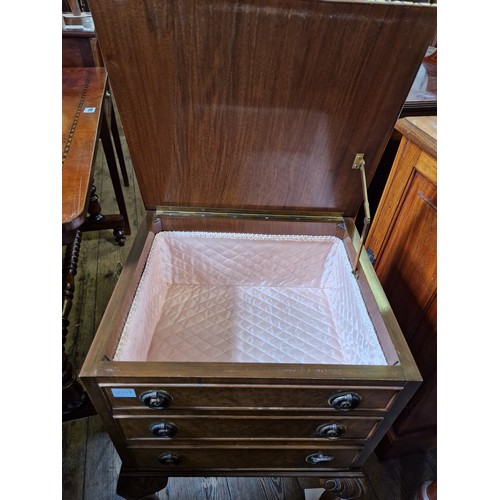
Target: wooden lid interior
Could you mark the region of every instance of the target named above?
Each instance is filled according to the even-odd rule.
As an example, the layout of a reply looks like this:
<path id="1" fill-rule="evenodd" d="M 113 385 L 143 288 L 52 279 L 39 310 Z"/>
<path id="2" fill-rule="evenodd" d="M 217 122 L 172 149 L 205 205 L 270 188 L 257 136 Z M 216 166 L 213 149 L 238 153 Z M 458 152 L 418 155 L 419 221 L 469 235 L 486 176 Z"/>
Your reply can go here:
<path id="1" fill-rule="evenodd" d="M 365 153 L 368 182 L 373 174 L 437 25 L 435 7 L 398 4 L 300 0 L 218 0 L 150 0 L 143 2 L 128 0 L 113 0 L 92 3 L 94 22 L 146 209 L 162 206 L 179 206 L 340 212 L 354 217 L 362 202 L 360 174 L 351 168 L 356 153 Z"/>

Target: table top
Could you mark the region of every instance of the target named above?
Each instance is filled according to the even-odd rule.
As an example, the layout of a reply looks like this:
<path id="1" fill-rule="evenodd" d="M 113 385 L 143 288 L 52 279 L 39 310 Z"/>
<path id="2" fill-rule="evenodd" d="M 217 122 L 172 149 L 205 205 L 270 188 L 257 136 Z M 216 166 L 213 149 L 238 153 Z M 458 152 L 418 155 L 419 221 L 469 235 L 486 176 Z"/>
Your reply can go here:
<path id="1" fill-rule="evenodd" d="M 407 137 L 430 155 L 436 158 L 437 150 L 437 116 L 417 116 L 413 117 L 406 117 L 397 121 L 395 128 L 402 134 Z"/>
<path id="2" fill-rule="evenodd" d="M 63 232 L 72 230 L 78 227 L 85 221 L 88 203 L 89 187 L 92 180 L 94 158 L 97 148 L 101 113 L 107 80 L 107 73 L 105 68 L 99 67 L 87 67 L 83 68 L 62 68 L 62 226 Z"/>

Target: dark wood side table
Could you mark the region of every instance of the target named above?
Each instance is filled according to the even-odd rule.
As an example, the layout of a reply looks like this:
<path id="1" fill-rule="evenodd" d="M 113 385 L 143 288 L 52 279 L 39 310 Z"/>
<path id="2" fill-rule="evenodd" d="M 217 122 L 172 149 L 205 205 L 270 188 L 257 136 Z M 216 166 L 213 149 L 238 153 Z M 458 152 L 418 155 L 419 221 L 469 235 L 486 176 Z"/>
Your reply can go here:
<path id="1" fill-rule="evenodd" d="M 118 244 L 123 245 L 125 240 L 124 234 L 130 234 L 129 222 L 110 135 L 105 108 L 107 81 L 107 73 L 105 68 L 62 68 L 62 242 L 66 247 L 63 270 L 62 339 L 63 343 L 62 364 L 62 381 L 63 421 L 93 413 L 93 408 L 76 377 L 64 347 L 68 332 L 69 320 L 74 290 L 74 276 L 76 275 L 82 232 L 105 229 L 112 229 Z M 94 162 L 99 139 L 101 139 L 120 213 L 109 215 L 102 214 L 93 183 Z"/>

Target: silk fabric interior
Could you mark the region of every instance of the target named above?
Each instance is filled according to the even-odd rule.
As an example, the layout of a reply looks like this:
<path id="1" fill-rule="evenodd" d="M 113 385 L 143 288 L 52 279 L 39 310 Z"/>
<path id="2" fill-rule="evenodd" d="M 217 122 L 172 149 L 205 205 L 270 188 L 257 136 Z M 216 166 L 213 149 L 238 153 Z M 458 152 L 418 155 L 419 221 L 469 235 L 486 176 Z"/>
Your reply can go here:
<path id="1" fill-rule="evenodd" d="M 164 231 L 156 235 L 114 358 L 119 361 L 235 362 L 370 365 L 387 365 L 386 361 L 354 276 L 342 241 L 336 237 L 314 236 L 262 235 L 226 233 L 176 232 Z"/>

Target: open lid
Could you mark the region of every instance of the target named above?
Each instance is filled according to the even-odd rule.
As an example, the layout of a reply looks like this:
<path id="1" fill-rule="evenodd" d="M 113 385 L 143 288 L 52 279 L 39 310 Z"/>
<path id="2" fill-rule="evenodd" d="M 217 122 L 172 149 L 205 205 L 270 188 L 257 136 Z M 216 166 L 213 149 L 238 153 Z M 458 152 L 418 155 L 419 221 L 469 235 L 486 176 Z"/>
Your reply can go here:
<path id="1" fill-rule="evenodd" d="M 436 27 L 436 10 L 433 6 L 385 2 L 346 2 L 314 0 L 105 0 L 92 2 L 91 8 L 100 44 L 146 209 L 166 206 L 343 212 L 347 216 L 354 216 L 363 202 L 359 173 L 351 169 L 356 153 L 365 153 L 367 181 L 372 177 Z"/>

